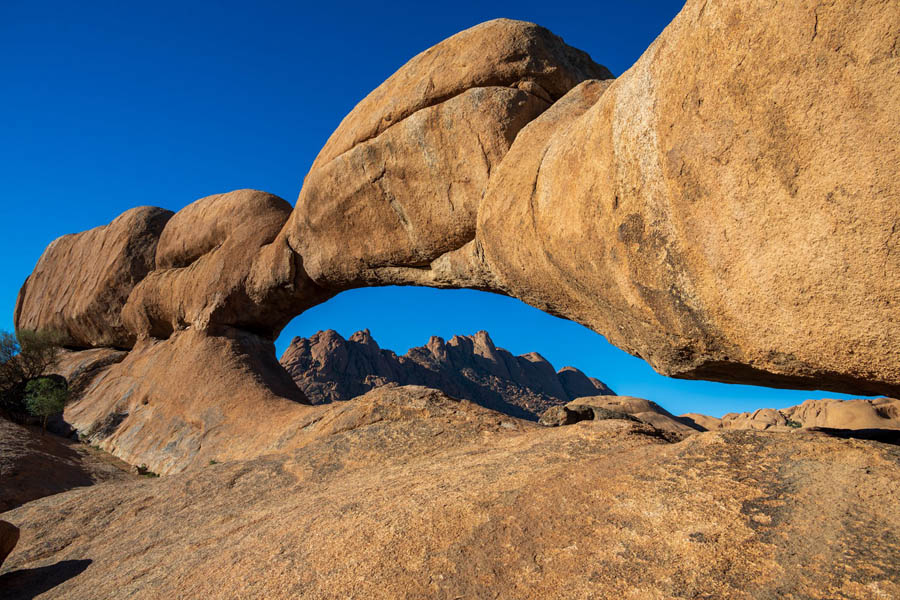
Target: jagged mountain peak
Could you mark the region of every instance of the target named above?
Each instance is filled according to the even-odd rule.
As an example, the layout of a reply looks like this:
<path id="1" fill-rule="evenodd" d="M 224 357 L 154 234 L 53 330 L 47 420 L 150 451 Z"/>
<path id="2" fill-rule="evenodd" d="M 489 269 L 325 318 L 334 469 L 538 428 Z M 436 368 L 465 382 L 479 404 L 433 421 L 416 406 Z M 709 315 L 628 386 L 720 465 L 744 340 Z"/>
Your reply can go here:
<path id="1" fill-rule="evenodd" d="M 545 409 L 580 397 L 615 394 L 602 381 L 589 377 L 574 367 L 564 367 L 557 371 L 540 353 L 532 352 L 517 356 L 502 348 L 497 347 L 487 331 L 481 330 L 472 335 L 455 335 L 448 341 L 432 335 L 426 345 L 412 348 L 401 357 L 392 351 L 381 348 L 366 328 L 345 339 L 334 330 L 321 331 L 307 338 L 294 338 L 280 360 L 299 386 L 314 403 L 348 400 L 374 388 L 393 383 L 404 385 L 422 385 L 442 390 L 449 395 L 469 400 L 510 415 L 533 420 Z"/>

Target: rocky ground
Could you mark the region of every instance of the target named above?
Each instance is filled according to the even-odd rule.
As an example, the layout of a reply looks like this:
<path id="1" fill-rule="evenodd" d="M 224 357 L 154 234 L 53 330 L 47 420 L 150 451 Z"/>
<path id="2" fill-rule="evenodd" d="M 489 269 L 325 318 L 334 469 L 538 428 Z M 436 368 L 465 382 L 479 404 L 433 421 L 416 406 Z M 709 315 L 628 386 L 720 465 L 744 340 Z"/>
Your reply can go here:
<path id="1" fill-rule="evenodd" d="M 342 411 L 341 427 L 331 427 L 302 449 L 191 469 L 165 478 L 109 482 L 36 500 L 0 515 L 22 529 L 21 540 L 0 571 L 4 598 L 289 598 L 892 598 L 900 596 L 900 448 L 896 445 L 830 436 L 821 432 L 716 431 L 681 437 L 632 420 L 606 419 L 550 429 L 508 417 L 424 388 L 385 388 L 328 409 Z"/>
<path id="2" fill-rule="evenodd" d="M 131 478 L 129 465 L 107 453 L 88 445 L 75 442 L 51 434 L 41 435 L 39 428 L 23 427 L 0 417 L 0 511 L 9 510 L 34 499 L 75 488 L 112 480 L 119 481 Z"/>

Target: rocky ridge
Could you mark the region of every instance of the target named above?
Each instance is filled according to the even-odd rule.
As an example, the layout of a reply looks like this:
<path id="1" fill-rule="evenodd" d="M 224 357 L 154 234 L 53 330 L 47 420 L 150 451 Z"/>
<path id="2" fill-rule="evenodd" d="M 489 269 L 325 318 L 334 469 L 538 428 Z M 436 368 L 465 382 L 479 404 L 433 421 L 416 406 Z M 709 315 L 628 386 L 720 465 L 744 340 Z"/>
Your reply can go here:
<path id="1" fill-rule="evenodd" d="M 518 356 L 495 346 L 487 331 L 479 331 L 473 336 L 455 336 L 448 341 L 432 335 L 427 345 L 410 349 L 404 356 L 380 348 L 368 330 L 357 332 L 346 340 L 333 330 L 325 330 L 306 338 L 294 337 L 279 361 L 313 404 L 347 400 L 386 384 L 419 385 L 437 389 L 452 397 L 468 400 L 490 409 L 521 418 L 535 420 L 547 408 L 584 396 L 615 395 L 602 381 L 588 377 L 575 367 L 564 367 L 557 372 L 545 358 L 534 352 Z"/>

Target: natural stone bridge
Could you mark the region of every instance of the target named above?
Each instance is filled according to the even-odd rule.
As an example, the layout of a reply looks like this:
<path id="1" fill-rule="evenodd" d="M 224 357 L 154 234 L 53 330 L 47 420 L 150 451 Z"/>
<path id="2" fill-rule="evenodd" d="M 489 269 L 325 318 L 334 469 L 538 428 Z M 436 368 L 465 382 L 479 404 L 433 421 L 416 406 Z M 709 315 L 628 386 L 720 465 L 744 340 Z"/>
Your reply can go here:
<path id="1" fill-rule="evenodd" d="M 60 238 L 49 246 L 20 292 L 15 318 L 16 329 L 58 329 L 74 350 L 106 347 L 130 350 L 124 360 L 104 370 L 66 414 L 79 427 L 95 426 L 111 415 L 128 415 L 108 445 L 122 456 L 153 464 L 161 471 L 181 469 L 184 456 L 201 456 L 200 446 L 233 444 L 239 432 L 253 443 L 279 447 L 292 435 L 288 428 L 266 432 L 253 425 L 259 412 L 294 414 L 302 396 L 275 360 L 273 341 L 292 317 L 348 288 L 379 285 L 466 287 L 506 294 L 589 327 L 667 376 L 867 394 L 900 395 L 900 76 L 900 6 L 896 2 L 780 3 L 691 0 L 633 67 L 619 78 L 540 26 L 503 19 L 465 30 L 415 57 L 357 105 L 332 135 L 307 175 L 296 206 L 265 192 L 243 190 L 203 198 L 176 213 L 149 207 L 134 208 L 104 227 Z M 72 371 L 90 367 L 76 353 L 68 358 Z"/>

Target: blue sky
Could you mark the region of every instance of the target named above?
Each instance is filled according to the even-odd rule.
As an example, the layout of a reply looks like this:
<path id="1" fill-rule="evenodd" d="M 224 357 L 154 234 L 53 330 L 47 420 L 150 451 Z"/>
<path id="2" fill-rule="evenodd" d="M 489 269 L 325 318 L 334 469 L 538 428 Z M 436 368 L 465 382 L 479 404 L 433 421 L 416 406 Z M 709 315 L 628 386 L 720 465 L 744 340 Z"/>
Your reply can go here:
<path id="1" fill-rule="evenodd" d="M 4 78 L 0 100 L 0 180 L 3 184 L 0 278 L 0 329 L 11 330 L 16 293 L 47 244 L 58 236 L 103 224 L 134 205 L 155 205 L 177 210 L 199 197 L 240 188 L 264 189 L 294 202 L 311 161 L 345 114 L 363 97 L 413 55 L 460 30 L 492 18 L 508 17 L 541 23 L 618 74 L 626 70 L 680 9 L 683 1 L 378 3 L 199 2 L 54 2 L 3 0 L 0 4 L 0 70 Z M 487 329 L 497 344 L 517 353 L 537 350 L 558 367 L 571 364 L 609 383 L 617 392 L 652 398 L 675 412 L 695 411 L 715 414 L 764 406 L 785 407 L 807 398 L 840 395 L 670 380 L 655 374 L 646 364 L 608 345 L 602 337 L 578 325 L 546 315 L 515 300 L 472 291 L 384 288 L 350 291 L 298 317 L 284 332 L 278 346 L 281 351 L 291 337 L 331 327 L 346 335 L 367 326 L 382 346 L 401 352 L 425 342 L 431 333 L 445 337 Z"/>

